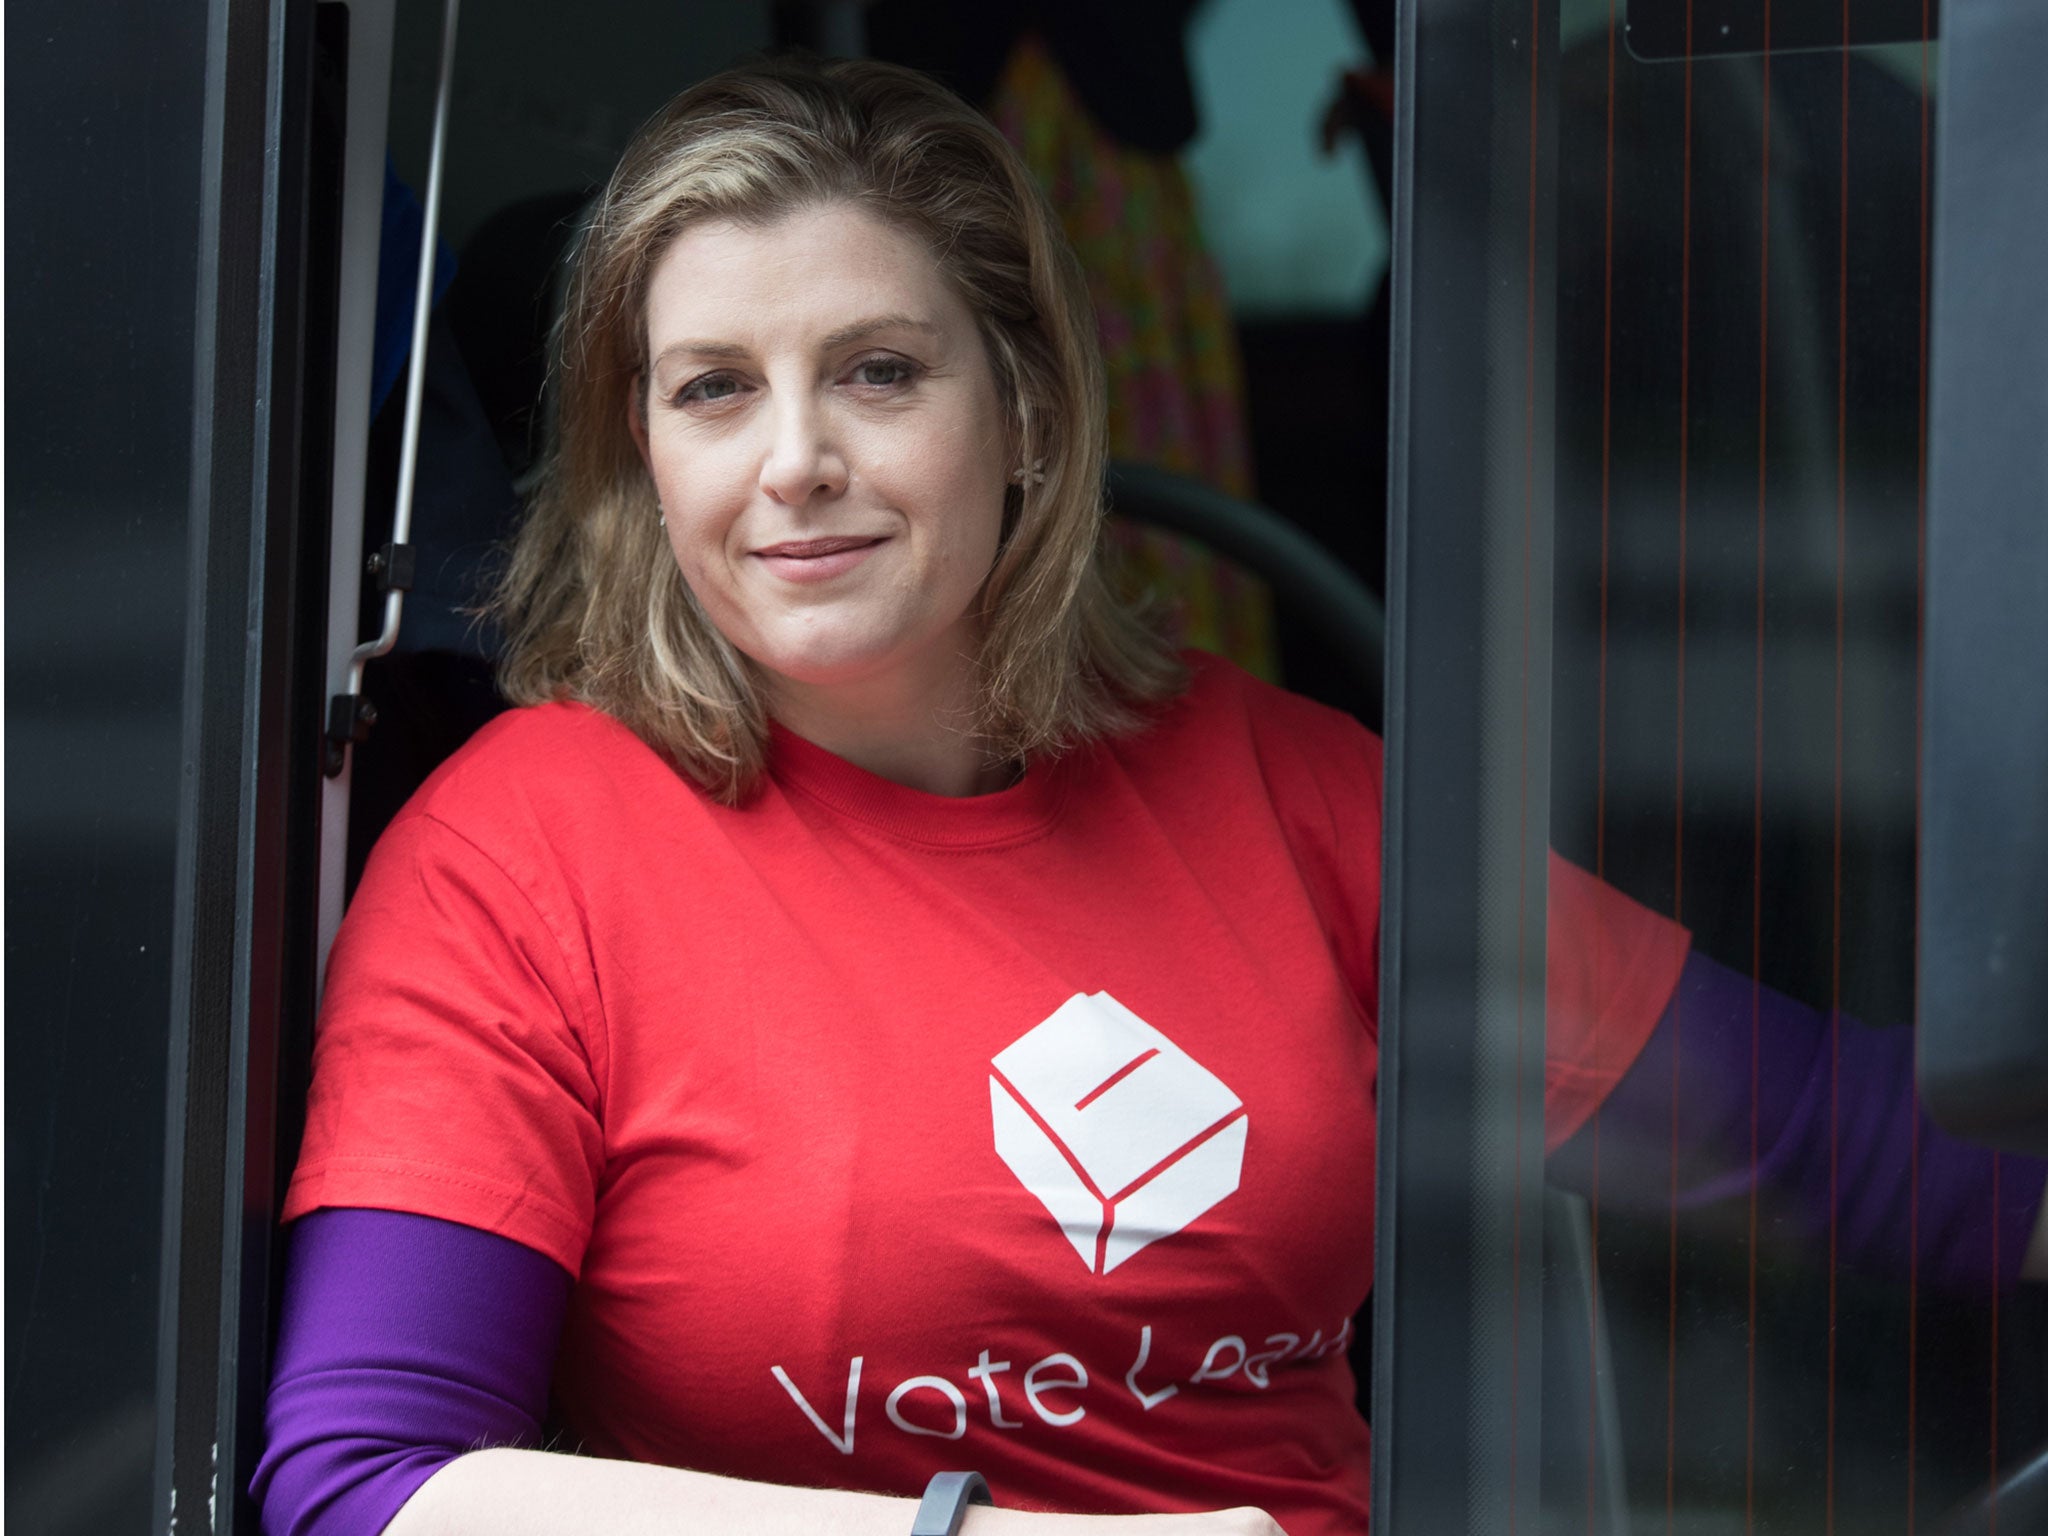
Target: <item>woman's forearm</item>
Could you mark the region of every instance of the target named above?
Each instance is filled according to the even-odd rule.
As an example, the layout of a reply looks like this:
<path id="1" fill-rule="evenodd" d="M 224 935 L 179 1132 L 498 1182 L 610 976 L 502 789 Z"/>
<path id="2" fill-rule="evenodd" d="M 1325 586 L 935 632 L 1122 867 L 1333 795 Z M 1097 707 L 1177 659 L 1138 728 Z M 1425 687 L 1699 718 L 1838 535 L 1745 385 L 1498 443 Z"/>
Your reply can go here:
<path id="1" fill-rule="evenodd" d="M 253 1484 L 267 1531 L 279 1536 L 362 1536 L 381 1529 L 400 1536 L 626 1536 L 733 1532 L 749 1536 L 899 1536 L 910 1529 L 912 1499 L 754 1483 L 679 1469 L 523 1449 L 538 1442 L 549 1376 L 570 1285 L 567 1274 L 539 1255 L 493 1234 L 397 1212 L 322 1209 L 299 1223 L 288 1262 L 267 1448 Z M 1131 1536 L 1274 1536 L 1279 1527 L 1253 1510 L 1199 1515 L 1061 1516 L 975 1509 L 965 1536 L 1081 1536 L 1106 1529 Z"/>
<path id="2" fill-rule="evenodd" d="M 423 1484 L 386 1528 L 385 1536 L 779 1536 L 905 1536 L 917 1504 L 912 1499 L 749 1482 L 679 1469 L 535 1451 L 496 1449 L 469 1453 L 447 1464 Z M 976 1506 L 962 1525 L 962 1536 L 1283 1536 L 1278 1525 L 1254 1509 L 1190 1515 L 1093 1516 L 1040 1514 Z"/>
<path id="3" fill-rule="evenodd" d="M 1950 1136 L 1928 1118 L 1915 1090 L 1912 1031 L 1876 1028 L 1801 1005 L 1695 952 L 1687 961 L 1676 993 L 1643 1052 L 1602 1107 L 1600 1119 L 1561 1147 L 1550 1163 L 1550 1177 L 1569 1188 L 1592 1189 L 1595 1148 L 1604 1142 L 1596 1187 L 1610 1208 L 1665 1211 L 1675 1189 L 1681 1210 L 1766 1190 L 1787 1217 L 1817 1238 L 1830 1233 L 1844 1260 L 1874 1273 L 1904 1275 L 1915 1264 L 1921 1281 L 1959 1295 L 1983 1296 L 1989 1287 L 2048 1277 L 2048 1164 L 2037 1158 L 1993 1152 Z"/>
<path id="4" fill-rule="evenodd" d="M 901 1536 L 909 1530 L 914 1504 L 910 1500 L 847 1492 L 782 1487 L 645 1464 L 505 1448 L 472 1452 L 449 1462 L 423 1484 L 387 1527 L 385 1536 L 677 1536 L 730 1532 L 758 1536 L 799 1536 Z"/>

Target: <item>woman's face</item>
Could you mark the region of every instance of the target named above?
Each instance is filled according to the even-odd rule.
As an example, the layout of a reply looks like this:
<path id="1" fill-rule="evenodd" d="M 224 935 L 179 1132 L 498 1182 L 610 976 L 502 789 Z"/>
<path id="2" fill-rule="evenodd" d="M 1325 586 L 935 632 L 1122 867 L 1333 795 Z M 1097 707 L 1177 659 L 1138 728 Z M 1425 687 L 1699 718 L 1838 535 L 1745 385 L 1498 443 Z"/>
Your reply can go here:
<path id="1" fill-rule="evenodd" d="M 768 672 L 771 692 L 794 689 L 808 700 L 893 709 L 941 708 L 959 702 L 970 675 L 977 596 L 997 554 L 1009 460 L 996 384 L 972 314 L 916 239 L 842 203 L 796 213 L 762 228 L 715 222 L 689 228 L 666 251 L 649 281 L 645 418 L 634 425 L 665 511 L 667 535 L 685 580 L 720 633 Z"/>

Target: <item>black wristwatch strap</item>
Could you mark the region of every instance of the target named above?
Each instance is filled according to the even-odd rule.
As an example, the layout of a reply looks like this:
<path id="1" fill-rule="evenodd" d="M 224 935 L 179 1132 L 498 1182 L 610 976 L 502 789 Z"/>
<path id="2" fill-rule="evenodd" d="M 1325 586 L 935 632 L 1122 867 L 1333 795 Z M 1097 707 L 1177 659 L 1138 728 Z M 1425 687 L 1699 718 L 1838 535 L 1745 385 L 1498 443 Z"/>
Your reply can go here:
<path id="1" fill-rule="evenodd" d="M 910 1536 L 957 1536 L 969 1504 L 994 1505 L 987 1483 L 980 1474 L 970 1471 L 948 1471 L 935 1474 L 927 1486 L 913 1518 Z"/>

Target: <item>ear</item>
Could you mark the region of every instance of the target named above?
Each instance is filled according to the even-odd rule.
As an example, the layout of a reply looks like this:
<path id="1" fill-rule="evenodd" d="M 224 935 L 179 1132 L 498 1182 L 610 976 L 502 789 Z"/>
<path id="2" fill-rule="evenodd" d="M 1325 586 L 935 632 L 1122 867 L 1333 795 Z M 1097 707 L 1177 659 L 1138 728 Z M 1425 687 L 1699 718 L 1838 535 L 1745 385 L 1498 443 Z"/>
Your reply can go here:
<path id="1" fill-rule="evenodd" d="M 1034 434 L 1030 407 L 1020 400 L 1006 412 L 1002 462 L 1007 481 L 1018 466 L 1031 463 Z"/>
<path id="2" fill-rule="evenodd" d="M 647 379 L 643 372 L 634 376 L 625 400 L 629 430 L 642 460 L 651 478 L 653 473 L 647 423 L 646 400 Z"/>

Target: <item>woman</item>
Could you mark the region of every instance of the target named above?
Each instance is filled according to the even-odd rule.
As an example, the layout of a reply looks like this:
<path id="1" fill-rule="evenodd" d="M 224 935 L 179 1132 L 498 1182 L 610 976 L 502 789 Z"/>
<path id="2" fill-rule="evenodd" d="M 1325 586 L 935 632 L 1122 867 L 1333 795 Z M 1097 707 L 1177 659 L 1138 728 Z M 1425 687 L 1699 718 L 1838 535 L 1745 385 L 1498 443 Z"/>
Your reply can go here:
<path id="1" fill-rule="evenodd" d="M 418 1533 L 714 1530 L 900 1532 L 934 1472 L 978 1469 L 996 1491 L 968 1531 L 1356 1532 L 1368 1515 L 1367 1439 L 1344 1350 L 1371 1275 L 1380 762 L 1376 741 L 1347 719 L 1212 662 L 1180 662 L 1112 601 L 1096 570 L 1103 409 L 1084 286 L 1027 174 L 991 127 L 925 79 L 884 65 L 779 63 L 733 72 L 686 92 L 630 148 L 584 233 L 558 339 L 553 460 L 499 594 L 515 711 L 487 728 L 412 801 L 375 853 L 330 962 L 307 1137 L 284 1213 L 296 1225 L 258 1495 L 270 1530 Z M 1685 965 L 1685 934 L 1557 865 L 1551 906 L 1551 1140 L 1570 1136 L 1643 1045 Z"/>

